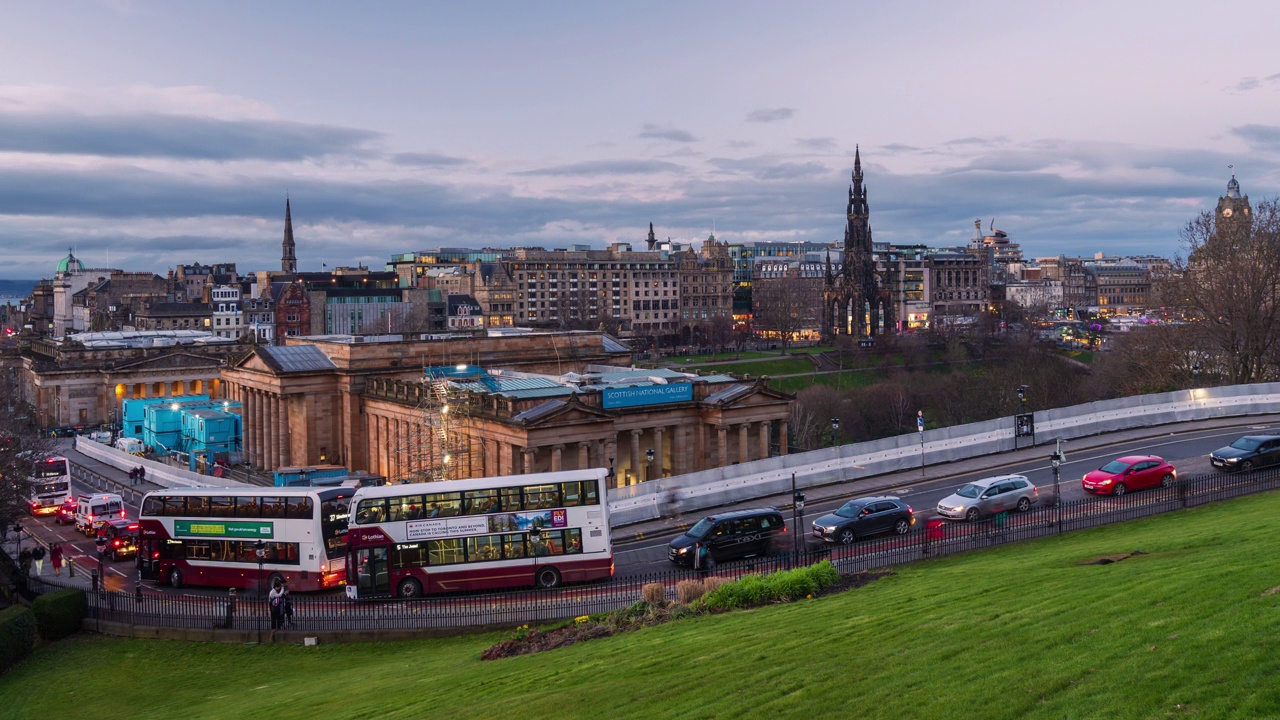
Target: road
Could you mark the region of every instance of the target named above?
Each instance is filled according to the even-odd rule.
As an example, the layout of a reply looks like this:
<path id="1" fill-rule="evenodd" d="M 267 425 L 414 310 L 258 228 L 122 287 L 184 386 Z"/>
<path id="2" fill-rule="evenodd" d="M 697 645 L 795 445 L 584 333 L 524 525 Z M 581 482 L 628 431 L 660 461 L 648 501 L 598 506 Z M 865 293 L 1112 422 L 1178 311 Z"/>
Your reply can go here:
<path id="1" fill-rule="evenodd" d="M 1121 442 L 1073 454 L 1069 443 L 1062 444 L 1069 460 L 1060 467 L 1060 488 L 1064 501 L 1088 498 L 1104 501 L 1084 493 L 1080 481 L 1084 474 L 1124 455 L 1149 454 L 1158 455 L 1173 463 L 1181 476 L 1211 472 L 1207 454 L 1245 434 L 1280 433 L 1280 424 L 1262 423 L 1255 425 L 1171 433 L 1164 437 Z M 1046 447 L 1043 459 L 1026 462 L 1002 464 L 998 456 L 991 458 L 992 465 L 981 471 L 922 481 L 918 470 L 897 473 L 892 489 L 863 494 L 892 494 L 905 499 L 914 509 L 918 520 L 913 532 L 922 532 L 927 519 L 938 517 L 935 510 L 938 502 L 966 483 L 999 474 L 1022 474 L 1038 486 L 1042 502 L 1049 502 L 1053 493 L 1053 469 L 1047 458 L 1052 449 Z M 667 558 L 667 545 L 676 532 L 667 535 L 614 546 L 618 575 L 624 577 L 664 571 L 672 567 Z M 859 496 L 851 493 L 833 499 L 806 503 L 800 536 L 810 542 L 809 526 L 814 518 L 833 511 L 850 498 Z M 790 497 L 762 498 L 757 505 L 791 506 Z M 791 524 L 791 513 L 783 512 Z"/>
<path id="2" fill-rule="evenodd" d="M 1084 473 L 1097 468 L 1116 457 L 1129 454 L 1157 454 L 1174 463 L 1182 475 L 1209 472 L 1207 454 L 1244 434 L 1280 431 L 1280 423 L 1262 423 L 1248 426 L 1172 432 L 1162 437 L 1126 441 L 1073 454 L 1069 444 L 1063 444 L 1069 460 L 1060 468 L 1062 497 L 1068 501 L 1088 497 L 1079 486 Z M 1025 475 L 1040 488 L 1040 499 L 1047 502 L 1053 491 L 1052 468 L 1046 459 L 1051 449 L 1046 448 L 1042 460 L 1003 464 L 1000 457 L 990 457 L 991 465 L 986 470 L 921 481 L 917 470 L 902 472 L 893 477 L 893 487 L 874 494 L 893 494 L 908 500 L 919 519 L 913 532 L 922 532 L 926 521 L 936 516 L 934 509 L 939 500 L 970 481 L 997 474 L 1015 473 Z M 666 572 L 673 568 L 667 559 L 667 543 L 676 534 L 674 530 L 665 535 L 615 545 L 616 575 L 621 578 Z M 26 523 L 26 527 L 44 543 L 61 542 L 82 570 L 97 568 L 96 548 L 92 540 L 79 534 L 70 526 L 56 526 L 51 518 L 38 518 Z M 810 543 L 808 527 L 813 518 L 832 511 L 854 494 L 845 495 L 806 504 L 800 536 Z M 132 587 L 137 575 L 133 561 L 105 562 L 107 583 L 115 587 Z M 185 588 L 179 591 L 145 582 L 147 589 L 183 596 L 210 597 L 225 595 L 225 589 Z M 88 467 L 101 465 L 70 450 L 64 450 L 74 463 Z M 757 505 L 790 506 L 790 497 L 761 498 Z M 73 492 L 103 491 L 79 479 L 73 479 Z M 117 481 L 128 484 L 125 473 L 111 468 L 95 467 L 104 476 L 114 471 Z M 132 497 L 125 495 L 130 517 L 137 518 L 138 508 Z M 330 591 L 316 595 L 337 597 L 341 591 Z M 45 563 L 45 575 L 52 573 L 50 566 Z"/>

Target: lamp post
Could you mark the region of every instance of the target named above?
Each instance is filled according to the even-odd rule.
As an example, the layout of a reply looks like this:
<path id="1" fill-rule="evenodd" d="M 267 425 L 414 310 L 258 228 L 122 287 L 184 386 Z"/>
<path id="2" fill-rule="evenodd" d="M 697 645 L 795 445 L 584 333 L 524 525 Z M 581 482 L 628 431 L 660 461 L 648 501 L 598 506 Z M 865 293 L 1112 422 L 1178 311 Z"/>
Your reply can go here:
<path id="1" fill-rule="evenodd" d="M 1201 367 L 1198 361 L 1193 361 L 1191 368 L 1193 379 L 1193 387 L 1198 387 L 1199 384 L 1198 379 L 1201 369 Z"/>
<path id="2" fill-rule="evenodd" d="M 655 451 L 651 448 L 646 450 L 646 459 L 647 463 L 646 468 L 646 480 L 652 480 L 652 467 L 655 457 Z"/>
<path id="3" fill-rule="evenodd" d="M 1054 478 L 1054 506 L 1056 510 L 1056 517 L 1059 533 L 1062 529 L 1062 510 L 1060 490 L 1060 467 L 1065 461 L 1065 455 L 1062 450 L 1062 441 L 1059 437 L 1056 442 L 1056 448 L 1051 458 Z"/>
<path id="4" fill-rule="evenodd" d="M 263 578 L 265 555 L 265 541 L 261 540 L 256 540 L 253 545 L 258 564 L 258 573 L 257 582 L 260 605 L 263 604 L 264 593 L 263 592 L 264 587 Z M 258 643 L 262 643 L 262 617 L 263 613 L 260 611 L 256 613 L 257 617 Z"/>
<path id="5" fill-rule="evenodd" d="M 831 418 L 832 436 L 832 446 L 835 447 L 838 445 L 838 432 L 840 425 L 840 419 L 836 417 Z"/>
<path id="6" fill-rule="evenodd" d="M 13 529 L 17 536 L 17 552 L 20 554 L 22 550 L 22 539 L 23 525 L 20 523 L 16 523 L 13 525 Z"/>

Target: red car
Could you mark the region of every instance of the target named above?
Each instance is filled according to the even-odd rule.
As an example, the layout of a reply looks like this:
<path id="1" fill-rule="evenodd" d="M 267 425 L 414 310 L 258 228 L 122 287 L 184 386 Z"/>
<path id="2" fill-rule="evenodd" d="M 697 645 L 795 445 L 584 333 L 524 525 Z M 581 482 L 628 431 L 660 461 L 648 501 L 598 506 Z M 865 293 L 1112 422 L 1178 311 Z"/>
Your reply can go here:
<path id="1" fill-rule="evenodd" d="M 57 525 L 70 524 L 74 524 L 77 505 L 77 501 L 74 497 L 69 498 L 59 507 L 54 516 L 54 520 Z"/>
<path id="2" fill-rule="evenodd" d="M 1091 493 L 1121 496 L 1131 490 L 1136 490 L 1159 486 L 1170 487 L 1176 479 L 1176 471 L 1173 465 L 1157 456 L 1126 456 L 1117 459 L 1084 476 L 1082 484 L 1084 490 Z"/>

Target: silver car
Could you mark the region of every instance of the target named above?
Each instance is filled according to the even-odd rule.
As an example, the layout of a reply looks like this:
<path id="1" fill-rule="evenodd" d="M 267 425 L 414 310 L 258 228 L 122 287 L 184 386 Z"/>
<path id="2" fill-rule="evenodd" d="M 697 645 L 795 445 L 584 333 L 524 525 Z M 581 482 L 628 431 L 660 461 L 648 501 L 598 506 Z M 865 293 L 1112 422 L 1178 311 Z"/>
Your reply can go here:
<path id="1" fill-rule="evenodd" d="M 937 503 L 937 513 L 944 518 L 974 520 L 1012 510 L 1024 512 L 1038 501 L 1038 488 L 1023 475 L 1006 475 L 974 481 Z"/>

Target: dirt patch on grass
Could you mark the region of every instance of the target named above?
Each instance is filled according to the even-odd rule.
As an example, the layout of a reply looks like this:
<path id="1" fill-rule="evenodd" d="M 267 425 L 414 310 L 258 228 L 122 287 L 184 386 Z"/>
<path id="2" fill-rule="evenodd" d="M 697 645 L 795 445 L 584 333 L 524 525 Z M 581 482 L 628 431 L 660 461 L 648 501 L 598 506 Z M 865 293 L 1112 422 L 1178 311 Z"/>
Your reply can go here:
<path id="1" fill-rule="evenodd" d="M 571 645 L 575 643 L 597 638 L 610 636 L 614 633 L 613 629 L 605 625 L 590 624 L 579 626 L 568 626 L 545 632 L 530 629 L 523 638 L 515 638 L 504 641 L 485 650 L 482 655 L 482 660 L 490 660 L 524 654 L 541 652 Z"/>
<path id="2" fill-rule="evenodd" d="M 1142 551 L 1133 551 L 1128 553 L 1123 553 L 1103 555 L 1078 562 L 1077 565 L 1106 565 L 1121 561 L 1133 557 L 1147 554 Z"/>

